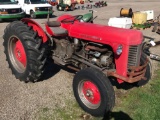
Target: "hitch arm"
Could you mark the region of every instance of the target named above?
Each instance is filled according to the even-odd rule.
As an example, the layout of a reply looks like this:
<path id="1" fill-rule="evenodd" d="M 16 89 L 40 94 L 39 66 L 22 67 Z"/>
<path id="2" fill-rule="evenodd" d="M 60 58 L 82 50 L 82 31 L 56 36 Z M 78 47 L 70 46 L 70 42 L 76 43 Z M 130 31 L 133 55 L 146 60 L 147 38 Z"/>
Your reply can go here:
<path id="1" fill-rule="evenodd" d="M 150 58 L 157 61 L 160 61 L 160 56 L 155 54 L 150 53 Z"/>
<path id="2" fill-rule="evenodd" d="M 160 45 L 160 41 L 154 42 L 154 38 L 148 37 L 149 36 L 144 36 L 144 38 L 149 39 L 149 42 L 144 43 L 142 48 L 144 53 L 148 55 L 151 59 L 158 61 L 160 61 L 160 56 L 155 54 L 151 53 L 149 49 L 154 46 Z"/>

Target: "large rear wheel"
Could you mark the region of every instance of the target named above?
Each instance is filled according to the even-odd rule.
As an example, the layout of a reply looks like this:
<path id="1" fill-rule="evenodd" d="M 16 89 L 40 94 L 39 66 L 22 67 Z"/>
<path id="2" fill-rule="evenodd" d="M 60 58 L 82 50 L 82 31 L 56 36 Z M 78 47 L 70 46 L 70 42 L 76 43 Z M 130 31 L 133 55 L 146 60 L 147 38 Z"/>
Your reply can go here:
<path id="1" fill-rule="evenodd" d="M 4 35 L 3 37 L 4 41 L 3 46 L 4 44 L 4 52 L 6 55 L 6 59 L 8 62 L 9 66 L 11 69 L 16 78 L 26 82 L 32 81 L 33 82 L 37 81 L 41 77 L 43 70 L 44 72 L 44 66 L 46 61 L 45 54 L 45 49 L 42 43 L 42 39 L 38 36 L 37 32 L 33 31 L 31 27 L 27 26 L 27 25 L 20 21 L 15 21 L 8 25 L 4 31 Z"/>
<path id="2" fill-rule="evenodd" d="M 75 97 L 77 101 L 83 110 L 94 116 L 104 116 L 106 112 L 110 111 L 114 106 L 115 102 L 115 96 L 113 87 L 110 82 L 108 78 L 100 71 L 96 69 L 90 68 L 86 68 L 77 73 L 74 78 L 73 83 L 73 89 Z"/>

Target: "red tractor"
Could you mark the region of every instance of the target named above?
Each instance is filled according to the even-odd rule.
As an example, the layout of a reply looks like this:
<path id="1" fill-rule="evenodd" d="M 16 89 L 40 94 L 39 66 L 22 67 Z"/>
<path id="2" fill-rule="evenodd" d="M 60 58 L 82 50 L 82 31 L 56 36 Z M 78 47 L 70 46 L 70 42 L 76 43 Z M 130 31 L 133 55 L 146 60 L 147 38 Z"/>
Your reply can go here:
<path id="1" fill-rule="evenodd" d="M 56 0 L 52 1 L 51 0 L 47 2 L 53 6 L 56 6 L 58 3 Z"/>
<path id="2" fill-rule="evenodd" d="M 75 97 L 77 101 L 84 111 L 89 113 L 94 116 L 102 116 L 113 108 L 115 103 L 115 95 L 113 87 L 111 83 L 112 81 L 116 81 L 120 84 L 125 83 L 133 83 L 139 86 L 146 84 L 149 80 L 151 76 L 151 72 L 149 60 L 144 53 L 142 53 L 142 49 L 143 36 L 141 32 L 136 30 L 131 30 L 90 23 L 80 22 L 84 17 L 81 15 L 71 16 L 73 15 L 62 15 L 55 21 L 47 21 L 45 25 L 45 31 L 41 26 L 31 19 L 25 18 L 20 21 L 16 21 L 11 23 L 5 28 L 3 37 L 4 41 L 3 45 L 4 45 L 6 57 L 10 68 L 17 79 L 27 82 L 35 82 L 40 79 L 43 72 L 45 68 L 45 64 L 47 60 L 50 56 L 54 61 L 55 64 L 63 65 L 63 66 L 71 68 L 77 72 L 73 80 L 73 89 Z"/>

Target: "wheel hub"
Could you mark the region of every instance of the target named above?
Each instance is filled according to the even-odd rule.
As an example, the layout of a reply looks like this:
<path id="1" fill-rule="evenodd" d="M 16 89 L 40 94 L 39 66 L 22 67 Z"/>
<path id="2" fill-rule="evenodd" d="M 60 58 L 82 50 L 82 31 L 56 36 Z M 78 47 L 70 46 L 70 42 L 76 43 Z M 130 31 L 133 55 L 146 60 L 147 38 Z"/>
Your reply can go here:
<path id="1" fill-rule="evenodd" d="M 20 40 L 18 40 L 17 42 L 16 40 L 14 51 L 15 56 L 18 61 L 23 64 L 24 67 L 26 67 L 26 56 L 24 48 Z"/>
<path id="2" fill-rule="evenodd" d="M 91 90 L 87 90 L 86 95 L 88 97 L 89 97 L 93 96 L 93 92 Z"/>
<path id="3" fill-rule="evenodd" d="M 99 103 L 101 100 L 100 93 L 96 85 L 93 83 L 89 81 L 85 81 L 83 85 L 83 92 L 84 96 L 90 103 L 95 104 L 99 104 Z"/>

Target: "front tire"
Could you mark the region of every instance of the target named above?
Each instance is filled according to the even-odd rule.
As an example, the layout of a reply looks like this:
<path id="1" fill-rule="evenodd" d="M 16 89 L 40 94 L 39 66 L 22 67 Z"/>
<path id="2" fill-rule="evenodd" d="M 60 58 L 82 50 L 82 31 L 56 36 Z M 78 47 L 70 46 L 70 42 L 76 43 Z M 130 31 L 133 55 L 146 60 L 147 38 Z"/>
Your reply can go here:
<path id="1" fill-rule="evenodd" d="M 60 5 L 56 5 L 58 6 L 56 7 L 58 11 L 62 11 L 63 9 Z"/>
<path id="2" fill-rule="evenodd" d="M 16 78 L 26 82 L 30 82 L 29 81 L 35 82 L 40 79 L 41 76 L 44 70 L 45 62 L 46 62 L 45 51 L 46 51 L 45 48 L 42 43 L 42 39 L 38 36 L 37 32 L 33 31 L 31 27 L 28 26 L 21 21 L 15 21 L 8 25 L 4 31 L 3 39 L 4 39 L 3 45 L 4 47 L 4 52 L 6 55 L 6 60 L 7 60 L 13 74 L 14 74 Z"/>
<path id="3" fill-rule="evenodd" d="M 100 71 L 96 69 L 91 68 L 87 68 L 78 72 L 75 76 L 73 82 L 73 87 L 74 95 L 81 108 L 85 111 L 94 116 L 104 116 L 106 112 L 110 111 L 114 106 L 115 102 L 115 95 L 113 87 L 110 82 L 108 78 Z"/>
<path id="4" fill-rule="evenodd" d="M 0 19 L 0 22 L 3 22 L 3 19 Z"/>
<path id="5" fill-rule="evenodd" d="M 149 61 L 149 62 L 146 68 L 146 72 L 144 78 L 145 76 L 146 80 L 141 80 L 137 82 L 137 86 L 139 87 L 144 85 L 148 83 L 151 78 L 152 74 L 152 66 L 150 60 Z M 140 61 L 142 65 L 143 63 L 144 65 L 144 61 L 145 62 L 147 57 L 146 54 L 142 53 Z"/>
<path id="6" fill-rule="evenodd" d="M 30 13 L 30 17 L 33 19 L 37 18 L 36 17 L 35 13 L 33 12 L 35 11 L 31 11 Z"/>

